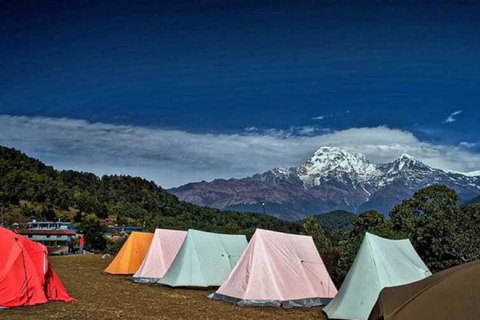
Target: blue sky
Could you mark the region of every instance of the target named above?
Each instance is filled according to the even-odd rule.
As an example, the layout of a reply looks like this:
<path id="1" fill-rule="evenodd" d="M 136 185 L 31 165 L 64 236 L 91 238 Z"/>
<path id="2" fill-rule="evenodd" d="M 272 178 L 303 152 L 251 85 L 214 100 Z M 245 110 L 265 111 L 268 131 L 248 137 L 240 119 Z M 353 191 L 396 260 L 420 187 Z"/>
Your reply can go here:
<path id="1" fill-rule="evenodd" d="M 68 1 L 0 2 L 0 125 L 0 144 L 16 147 L 60 168 L 72 168 L 100 173 L 129 173 L 151 178 L 167 187 L 198 180 L 247 175 L 276 166 L 289 166 L 301 163 L 322 144 L 335 145 L 357 152 L 364 152 L 374 162 L 389 161 L 405 151 L 430 164 L 445 169 L 468 171 L 480 169 L 478 140 L 480 117 L 480 4 L 475 1 L 446 1 L 422 4 L 418 1 L 389 2 L 323 1 L 233 1 L 161 2 L 104 1 L 100 4 L 86 2 L 73 4 Z"/>

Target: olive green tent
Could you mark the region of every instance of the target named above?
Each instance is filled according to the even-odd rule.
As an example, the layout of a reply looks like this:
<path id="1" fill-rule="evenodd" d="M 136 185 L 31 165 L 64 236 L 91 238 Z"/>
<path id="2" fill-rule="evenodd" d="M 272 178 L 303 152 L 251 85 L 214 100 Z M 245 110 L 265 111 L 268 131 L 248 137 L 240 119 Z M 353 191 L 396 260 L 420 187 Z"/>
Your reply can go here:
<path id="1" fill-rule="evenodd" d="M 173 263 L 165 275 L 159 282 L 162 284 L 174 287 L 201 287 L 220 286 L 230 273 L 245 249 L 247 245 L 247 241 L 245 235 L 230 235 L 211 233 L 194 230 L 189 230 L 185 240 Z"/>
<path id="2" fill-rule="evenodd" d="M 447 269 L 422 280 L 406 285 L 387 288 L 382 290 L 370 316 L 369 320 L 376 320 L 380 319 L 389 320 L 416 320 L 433 319 L 437 320 L 468 319 L 480 319 L 480 308 L 478 308 L 478 301 L 480 301 L 480 261 L 470 263 Z"/>

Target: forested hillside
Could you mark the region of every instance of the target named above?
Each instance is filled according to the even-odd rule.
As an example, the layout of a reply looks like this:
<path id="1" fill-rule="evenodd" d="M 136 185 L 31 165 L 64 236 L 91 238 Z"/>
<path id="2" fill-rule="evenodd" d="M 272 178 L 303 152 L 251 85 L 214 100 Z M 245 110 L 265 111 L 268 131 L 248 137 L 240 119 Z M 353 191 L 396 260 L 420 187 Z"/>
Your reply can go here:
<path id="1" fill-rule="evenodd" d="M 114 217 L 119 224 L 144 225 L 148 230 L 159 226 L 166 228 L 182 229 L 195 228 L 209 231 L 252 234 L 256 227 L 287 232 L 299 233 L 301 225 L 287 222 L 262 214 L 232 212 L 202 207 L 183 202 L 154 183 L 141 178 L 126 176 L 108 176 L 98 177 L 91 173 L 71 171 L 59 171 L 14 149 L 0 147 L 0 202 L 6 223 L 20 222 L 34 218 L 39 219 L 67 219 L 80 223 L 86 216 L 94 215 L 99 219 Z"/>

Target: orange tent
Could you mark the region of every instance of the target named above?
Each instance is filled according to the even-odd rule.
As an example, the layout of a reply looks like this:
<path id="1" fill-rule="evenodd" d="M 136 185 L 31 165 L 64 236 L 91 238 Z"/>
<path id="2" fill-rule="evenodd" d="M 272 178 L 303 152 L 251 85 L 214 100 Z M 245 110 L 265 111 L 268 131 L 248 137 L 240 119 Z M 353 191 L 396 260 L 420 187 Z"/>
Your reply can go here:
<path id="1" fill-rule="evenodd" d="M 115 258 L 105 270 L 104 272 L 111 274 L 133 274 L 137 272 L 143 261 L 147 253 L 153 238 L 153 233 L 132 232 L 123 246 Z"/>
<path id="2" fill-rule="evenodd" d="M 389 320 L 418 320 L 431 319 L 440 320 L 463 319 L 480 319 L 480 310 L 478 307 L 478 301 L 480 301 L 480 261 L 470 263 L 447 269 L 417 282 L 400 286 L 385 288 L 381 292 L 369 318 L 371 320 L 376 320 L 380 319 Z"/>
<path id="3" fill-rule="evenodd" d="M 32 241 L 7 229 L 0 227 L 0 308 L 8 308 L 20 306 L 29 306 L 48 302 L 49 300 L 70 302 L 75 300 L 68 295 L 68 294 L 49 262 L 47 249 L 42 245 Z"/>

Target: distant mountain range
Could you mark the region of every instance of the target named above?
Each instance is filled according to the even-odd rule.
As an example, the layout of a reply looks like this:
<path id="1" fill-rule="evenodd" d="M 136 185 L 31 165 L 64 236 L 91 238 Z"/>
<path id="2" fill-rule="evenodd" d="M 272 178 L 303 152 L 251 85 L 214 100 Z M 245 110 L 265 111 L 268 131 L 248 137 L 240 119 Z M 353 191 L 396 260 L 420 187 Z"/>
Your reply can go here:
<path id="1" fill-rule="evenodd" d="M 263 212 L 263 203 L 268 214 L 287 220 L 299 220 L 311 215 L 337 210 L 343 210 L 358 213 L 371 209 L 387 214 L 394 205 L 412 196 L 415 191 L 432 184 L 442 184 L 455 190 L 464 201 L 480 196 L 480 176 L 445 171 L 431 167 L 407 154 L 402 155 L 391 163 L 381 164 L 370 163 L 364 155 L 350 153 L 335 147 L 322 147 L 305 163 L 297 167 L 287 168 L 276 168 L 263 173 L 240 179 L 218 179 L 211 182 L 192 183 L 168 190 L 182 200 L 199 205 L 229 210 Z"/>

